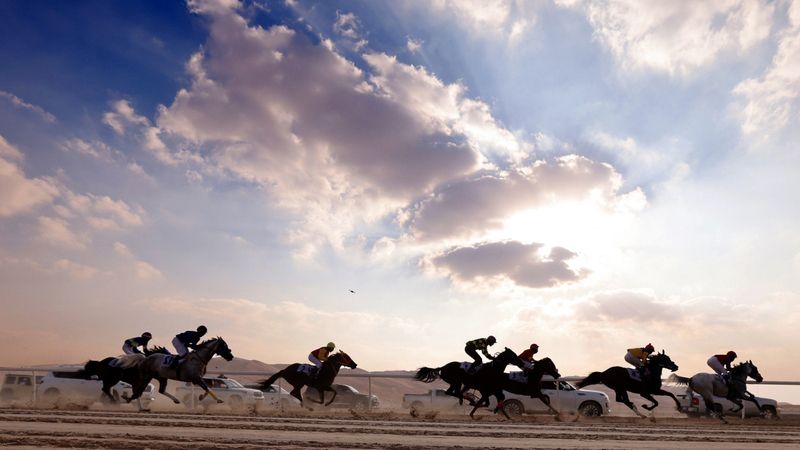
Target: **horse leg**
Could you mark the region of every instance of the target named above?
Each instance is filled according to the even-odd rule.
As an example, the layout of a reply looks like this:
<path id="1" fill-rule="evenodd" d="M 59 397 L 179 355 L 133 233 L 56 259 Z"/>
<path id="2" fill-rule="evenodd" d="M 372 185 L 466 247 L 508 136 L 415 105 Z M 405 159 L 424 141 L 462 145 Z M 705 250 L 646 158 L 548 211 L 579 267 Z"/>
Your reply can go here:
<path id="1" fill-rule="evenodd" d="M 177 398 L 170 394 L 171 393 L 166 392 L 167 380 L 166 378 L 157 378 L 157 379 L 159 383 L 159 393 L 171 399 L 175 404 L 179 404 L 180 402 Z M 138 396 L 135 397 L 138 398 Z"/>
<path id="2" fill-rule="evenodd" d="M 539 390 L 537 393 L 531 395 L 532 398 L 537 398 L 545 404 L 548 408 L 551 413 L 552 413 L 556 416 L 560 416 L 560 412 L 556 410 L 551 406 L 550 397 L 546 395 Z"/>
<path id="3" fill-rule="evenodd" d="M 651 404 L 653 405 L 642 405 L 642 407 L 649 411 L 651 411 L 656 407 L 658 406 L 658 403 L 656 399 L 649 393 L 640 393 L 640 396 L 653 403 Z"/>
<path id="4" fill-rule="evenodd" d="M 325 405 L 326 406 L 330 405 L 334 400 L 336 398 L 337 392 L 333 389 L 329 387 L 328 387 L 323 391 L 322 391 L 324 396 L 324 391 L 329 391 L 333 393 L 333 395 L 331 398 Z"/>
<path id="5" fill-rule="evenodd" d="M 469 414 L 472 419 L 474 419 L 474 414 L 479 407 L 484 401 L 484 397 L 485 397 L 483 392 L 481 392 L 481 396 L 479 400 L 475 403 L 473 408 Z M 487 405 L 488 403 L 488 399 L 486 399 L 487 401 Z"/>
<path id="6" fill-rule="evenodd" d="M 106 381 L 105 379 L 103 382 L 102 391 L 103 395 L 107 396 L 112 402 L 116 403 L 117 401 L 111 394 L 110 390 L 112 386 L 116 384 L 116 380 L 114 383 L 110 383 L 111 380 Z"/>
<path id="7" fill-rule="evenodd" d="M 445 392 L 446 395 L 448 395 L 456 397 L 459 399 L 459 405 L 463 405 L 463 394 L 461 391 L 461 385 L 459 384 L 451 384 L 447 390 Z"/>
<path id="8" fill-rule="evenodd" d="M 499 409 L 507 419 L 512 420 L 511 418 L 505 410 L 504 408 L 504 404 L 505 396 L 502 390 L 503 389 L 499 390 L 494 394 L 497 399 L 497 407 L 495 408 L 495 412 Z M 487 399 L 487 407 L 488 405 L 488 397 Z"/>
<path id="9" fill-rule="evenodd" d="M 645 418 L 646 416 L 639 412 L 636 406 L 631 402 L 629 398 L 626 390 L 616 390 L 616 401 L 624 404 L 635 413 L 640 417 Z"/>
<path id="10" fill-rule="evenodd" d="M 203 381 L 201 377 L 199 377 L 193 382 L 198 385 L 204 390 L 206 395 L 209 395 L 217 401 L 217 403 L 223 403 L 223 400 L 219 399 L 214 393 L 215 392 L 211 391 L 204 381 Z M 201 399 L 206 397 L 203 396 Z"/>

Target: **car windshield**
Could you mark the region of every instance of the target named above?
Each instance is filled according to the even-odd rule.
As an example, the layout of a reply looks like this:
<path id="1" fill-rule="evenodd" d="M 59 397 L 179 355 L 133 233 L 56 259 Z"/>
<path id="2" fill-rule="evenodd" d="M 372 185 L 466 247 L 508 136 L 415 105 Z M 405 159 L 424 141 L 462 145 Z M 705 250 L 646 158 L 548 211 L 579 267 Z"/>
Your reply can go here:
<path id="1" fill-rule="evenodd" d="M 342 392 L 357 392 L 354 388 L 348 385 L 340 385 L 338 386 L 337 387 L 337 391 Z"/>
<path id="2" fill-rule="evenodd" d="M 233 388 L 243 388 L 244 386 L 236 380 L 229 379 L 224 382 L 230 387 Z"/>
<path id="3" fill-rule="evenodd" d="M 572 385 L 565 381 L 560 381 L 559 384 L 559 389 L 566 391 L 571 391 L 576 389 L 572 386 Z"/>

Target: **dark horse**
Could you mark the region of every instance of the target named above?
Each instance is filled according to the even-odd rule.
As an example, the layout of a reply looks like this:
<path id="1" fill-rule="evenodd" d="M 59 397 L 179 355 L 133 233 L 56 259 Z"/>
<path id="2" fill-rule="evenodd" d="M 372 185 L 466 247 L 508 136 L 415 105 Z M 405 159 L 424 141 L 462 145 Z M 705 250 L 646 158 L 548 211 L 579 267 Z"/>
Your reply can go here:
<path id="1" fill-rule="evenodd" d="M 725 397 L 738 406 L 730 411 L 735 413 L 743 409 L 742 399 L 753 402 L 760 412 L 760 406 L 754 395 L 746 390 L 746 380 L 749 376 L 759 383 L 764 380 L 757 368 L 750 360 L 733 367 L 730 371 L 730 382 L 726 385 L 716 374 L 704 373 L 699 373 L 690 378 L 681 377 L 675 374 L 671 375 L 669 380 L 679 384 L 688 385 L 688 388 L 701 395 L 704 399 L 708 413 L 727 423 L 724 417 L 724 411 L 717 411 L 714 406 L 713 395 Z"/>
<path id="2" fill-rule="evenodd" d="M 138 365 L 145 357 L 154 354 L 169 354 L 169 352 L 165 347 L 156 346 L 151 349 L 146 348 L 144 354 L 131 354 L 118 357 L 109 357 L 99 361 L 89 360 L 80 372 L 83 376 L 87 377 L 96 376 L 103 381 L 102 393 L 114 402 L 120 401 L 111 395 L 111 388 L 119 382 L 122 381 L 132 385 L 138 382 L 139 378 Z M 139 402 L 139 409 L 142 410 L 141 402 Z"/>
<path id="3" fill-rule="evenodd" d="M 424 367 L 419 369 L 415 376 L 416 381 L 431 382 L 439 378 L 450 384 L 449 395 L 454 395 L 462 401 L 464 392 L 469 389 L 477 389 L 481 395 L 478 401 L 474 403 L 470 416 L 474 418 L 474 412 L 481 406 L 489 406 L 489 396 L 494 395 L 498 400 L 496 410 L 500 410 L 506 417 L 510 419 L 503 407 L 505 396 L 502 389 L 503 380 L 505 376 L 504 372 L 508 364 L 512 364 L 522 368 L 524 364 L 512 350 L 505 348 L 505 350 L 499 353 L 491 362 L 484 364 L 473 374 L 467 373 L 462 367 L 462 363 L 457 361 L 451 362 L 439 368 L 432 368 Z"/>
<path id="4" fill-rule="evenodd" d="M 125 399 L 129 402 L 139 397 L 151 379 L 156 378 L 159 382 L 159 392 L 173 400 L 174 403 L 181 403 L 178 399 L 166 391 L 167 379 L 191 382 L 199 386 L 205 391 L 201 399 L 206 395 L 211 395 L 219 403 L 223 403 L 208 387 L 203 380 L 208 363 L 214 355 L 218 355 L 227 361 L 231 361 L 234 357 L 224 338 L 218 337 L 204 341 L 196 346 L 196 350 L 192 351 L 181 360 L 177 367 L 173 367 L 171 363 L 176 356 L 156 354 L 144 358 L 137 366 L 140 377 L 137 384 L 133 383 L 132 396 Z"/>
<path id="5" fill-rule="evenodd" d="M 557 415 L 560 413 L 550 406 L 550 400 L 549 396 L 542 393 L 540 381 L 545 374 L 549 375 L 556 379 L 561 377 L 555 365 L 550 358 L 545 358 L 535 362 L 533 368 L 526 373 L 527 377 L 527 381 L 517 381 L 512 378 L 511 374 L 505 374 L 502 385 L 502 390 L 512 393 L 522 395 L 528 395 L 532 398 L 538 398 L 546 405 L 553 414 Z"/>
<path id="6" fill-rule="evenodd" d="M 308 386 L 317 390 L 320 394 L 320 401 L 309 398 L 312 401 L 323 404 L 326 406 L 333 402 L 336 396 L 337 392 L 330 387 L 341 367 L 344 366 L 354 369 L 358 366 L 345 352 L 339 351 L 331 356 L 323 363 L 316 376 L 309 373 L 308 368 L 312 365 L 299 363 L 292 364 L 259 383 L 262 388 L 268 388 L 280 377 L 284 378 L 293 388 L 290 393 L 294 397 L 298 399 L 303 406 L 303 398 L 300 392 L 304 386 Z M 326 404 L 324 399 L 326 390 L 334 394 Z"/>
<path id="7" fill-rule="evenodd" d="M 608 369 L 603 372 L 594 372 L 576 384 L 579 389 L 589 385 L 601 383 L 615 391 L 616 401 L 624 404 L 641 417 L 645 417 L 629 399 L 628 392 L 636 393 L 654 404 L 651 405 L 641 405 L 650 412 L 659 404 L 652 395 L 670 396 L 675 402 L 677 409 L 681 411 L 681 405 L 675 395 L 660 388 L 662 384 L 661 377 L 662 369 L 666 368 L 674 372 L 679 367 L 663 352 L 650 356 L 647 372 L 643 380 L 632 378 L 627 368 L 615 366 Z"/>

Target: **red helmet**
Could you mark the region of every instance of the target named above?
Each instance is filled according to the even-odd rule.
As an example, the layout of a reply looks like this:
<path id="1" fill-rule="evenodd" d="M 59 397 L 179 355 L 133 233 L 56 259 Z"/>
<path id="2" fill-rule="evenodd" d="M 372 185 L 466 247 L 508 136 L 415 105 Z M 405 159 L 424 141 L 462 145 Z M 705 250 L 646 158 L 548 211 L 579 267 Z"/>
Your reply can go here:
<path id="1" fill-rule="evenodd" d="M 645 350 L 650 353 L 654 352 L 654 348 L 652 344 L 650 343 L 648 343 L 647 346 L 644 347 Z"/>
<path id="2" fill-rule="evenodd" d="M 726 355 L 727 356 L 732 360 L 736 358 L 738 355 L 733 351 L 728 351 Z"/>

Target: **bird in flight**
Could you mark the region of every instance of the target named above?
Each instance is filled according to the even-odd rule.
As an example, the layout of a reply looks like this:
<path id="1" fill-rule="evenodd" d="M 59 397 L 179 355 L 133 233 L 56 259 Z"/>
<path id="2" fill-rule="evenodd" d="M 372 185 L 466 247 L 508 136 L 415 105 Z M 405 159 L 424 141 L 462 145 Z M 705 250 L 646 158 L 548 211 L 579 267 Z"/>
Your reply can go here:
<path id="1" fill-rule="evenodd" d="M 355 294 L 355 291 L 351 289 L 349 289 L 349 292 Z"/>

